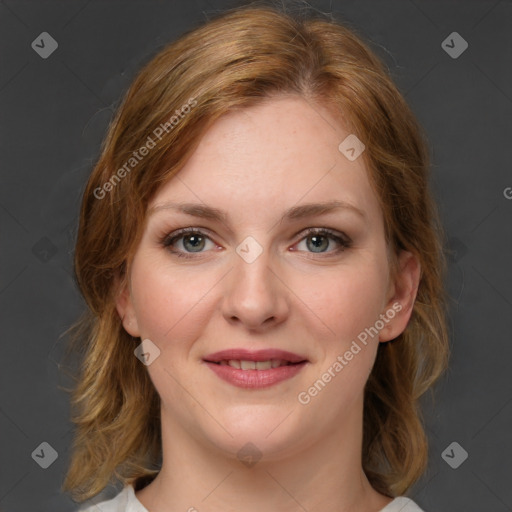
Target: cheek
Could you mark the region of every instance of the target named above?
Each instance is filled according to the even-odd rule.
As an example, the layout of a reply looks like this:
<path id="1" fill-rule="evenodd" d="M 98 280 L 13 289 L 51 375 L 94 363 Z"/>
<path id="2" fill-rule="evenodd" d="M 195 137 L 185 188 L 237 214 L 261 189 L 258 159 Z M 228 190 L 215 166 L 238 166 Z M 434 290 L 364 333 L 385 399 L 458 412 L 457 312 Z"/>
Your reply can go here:
<path id="1" fill-rule="evenodd" d="M 312 281 L 305 279 L 302 283 L 296 282 L 297 289 L 301 288 L 304 301 L 308 306 L 327 327 L 329 334 L 328 338 L 336 343 L 344 343 L 349 342 L 366 328 L 374 325 L 380 314 L 386 290 L 386 277 L 383 269 L 376 265 L 369 264 L 360 268 L 352 266 L 342 267 L 327 273 L 322 277 L 317 277 Z"/>
<path id="2" fill-rule="evenodd" d="M 191 338 L 204 322 L 208 315 L 208 298 L 207 291 L 211 289 L 218 280 L 212 275 L 204 272 L 200 274 L 169 267 L 156 263 L 151 265 L 143 264 L 141 259 L 141 263 L 134 262 L 132 270 L 132 295 L 134 299 L 137 318 L 141 335 L 150 339 L 163 348 L 168 348 L 167 340 L 185 340 Z"/>
<path id="3" fill-rule="evenodd" d="M 365 385 L 371 372 L 379 345 L 377 332 L 373 330 L 381 312 L 383 298 L 387 281 L 384 267 L 374 264 L 369 264 L 362 267 L 352 266 L 339 269 L 327 278 L 321 280 L 322 288 L 319 286 L 306 302 L 322 321 L 315 320 L 318 326 L 325 324 L 329 327 L 329 336 L 321 336 L 320 327 L 316 331 L 316 353 L 320 358 L 311 370 L 297 395 L 298 402 L 306 407 L 305 412 L 312 417 L 322 417 L 326 424 L 337 425 L 344 421 L 349 411 L 360 407 L 363 400 Z"/>

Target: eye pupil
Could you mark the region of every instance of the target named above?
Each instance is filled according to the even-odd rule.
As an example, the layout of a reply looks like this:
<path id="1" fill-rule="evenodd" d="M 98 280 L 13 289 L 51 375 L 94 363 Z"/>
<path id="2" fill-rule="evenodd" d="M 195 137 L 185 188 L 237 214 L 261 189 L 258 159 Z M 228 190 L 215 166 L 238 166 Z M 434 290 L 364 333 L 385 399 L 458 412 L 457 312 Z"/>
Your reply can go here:
<path id="1" fill-rule="evenodd" d="M 322 235 L 314 235 L 309 237 L 309 240 L 311 240 L 315 249 L 321 248 L 322 242 L 327 242 L 327 247 L 328 245 L 328 238 Z M 327 248 L 324 243 L 324 250 Z M 321 251 L 312 251 L 315 252 L 323 252 L 323 250 Z"/>
<path id="2" fill-rule="evenodd" d="M 193 234 L 194 235 L 189 235 L 183 238 L 183 241 L 185 248 L 189 249 L 190 247 L 194 249 L 198 249 L 201 250 L 204 246 L 204 238 L 201 236 Z M 191 246 L 187 247 L 187 242 L 191 242 Z M 192 251 L 195 252 L 197 251 Z"/>

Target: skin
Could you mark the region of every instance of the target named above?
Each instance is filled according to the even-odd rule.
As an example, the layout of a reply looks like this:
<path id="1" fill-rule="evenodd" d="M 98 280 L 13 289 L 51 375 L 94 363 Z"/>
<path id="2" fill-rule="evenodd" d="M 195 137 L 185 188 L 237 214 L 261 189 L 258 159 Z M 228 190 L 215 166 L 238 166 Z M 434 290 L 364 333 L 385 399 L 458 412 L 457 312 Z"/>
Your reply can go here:
<path id="1" fill-rule="evenodd" d="M 318 511 L 323 510 L 377 512 L 392 500 L 372 489 L 361 465 L 363 390 L 380 344 L 395 338 L 407 327 L 421 274 L 418 259 L 406 251 L 399 255 L 399 273 L 391 279 L 382 213 L 370 184 L 362 156 L 350 162 L 337 148 L 350 132 L 323 107 L 296 96 L 279 96 L 247 109 L 224 116 L 210 128 L 183 169 L 161 187 L 149 205 L 150 209 L 170 201 L 205 204 L 227 211 L 226 222 L 194 217 L 164 207 L 150 214 L 144 234 L 133 259 L 127 284 L 120 290 L 116 307 L 129 334 L 153 341 L 161 353 L 147 368 L 162 402 L 163 467 L 154 481 L 135 495 L 150 512 L 187 511 Z M 203 362 L 204 357 L 216 351 L 237 347 L 250 349 L 275 348 L 301 354 L 309 361 L 295 377 L 265 389 L 240 389 L 220 379 Z M 298 393 L 308 390 L 366 328 L 370 327 L 398 301 L 402 308 L 306 406 L 298 402 Z M 341 199 L 358 207 L 364 214 L 363 218 L 347 209 L 293 221 L 279 221 L 285 210 L 296 205 Z M 304 231 L 308 228 L 329 228 L 352 239 L 352 245 L 337 253 L 338 242 L 327 237 L 317 249 Z M 184 227 L 200 228 L 206 238 L 196 253 L 189 234 L 175 241 L 173 247 L 163 247 L 161 238 Z M 235 250 L 248 235 L 259 243 L 263 252 L 249 264 Z M 250 441 L 262 455 L 262 459 L 250 468 L 237 459 L 237 452 Z M 179 258 L 170 249 L 192 255 L 191 259 Z"/>

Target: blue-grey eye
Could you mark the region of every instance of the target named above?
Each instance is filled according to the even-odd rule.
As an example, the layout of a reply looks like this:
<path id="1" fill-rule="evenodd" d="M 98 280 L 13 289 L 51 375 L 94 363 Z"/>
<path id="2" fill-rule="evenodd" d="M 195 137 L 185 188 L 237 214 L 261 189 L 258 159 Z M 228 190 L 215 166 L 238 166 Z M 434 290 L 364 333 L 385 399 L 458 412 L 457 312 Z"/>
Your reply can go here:
<path id="1" fill-rule="evenodd" d="M 311 235 L 306 238 L 307 242 L 308 249 L 312 249 L 312 252 L 324 252 L 329 246 L 329 237 L 322 235 Z M 311 241 L 311 244 L 308 242 Z"/>
<path id="2" fill-rule="evenodd" d="M 199 252 L 204 249 L 205 243 L 205 239 L 203 236 L 196 234 L 189 234 L 181 237 L 183 241 L 183 245 L 185 249 L 191 252 Z"/>

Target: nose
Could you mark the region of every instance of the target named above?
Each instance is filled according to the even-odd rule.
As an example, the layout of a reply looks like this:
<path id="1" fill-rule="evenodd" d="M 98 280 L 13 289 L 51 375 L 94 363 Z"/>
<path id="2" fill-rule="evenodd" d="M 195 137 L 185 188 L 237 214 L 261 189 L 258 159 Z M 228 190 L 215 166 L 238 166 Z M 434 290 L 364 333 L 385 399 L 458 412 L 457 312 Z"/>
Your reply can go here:
<path id="1" fill-rule="evenodd" d="M 223 315 L 228 323 L 241 325 L 252 331 L 261 331 L 282 323 L 287 317 L 289 313 L 289 292 L 276 265 L 271 266 L 272 262 L 267 250 L 264 250 L 252 263 L 237 254 L 234 254 L 234 267 L 227 277 L 225 283 L 223 307 Z"/>

